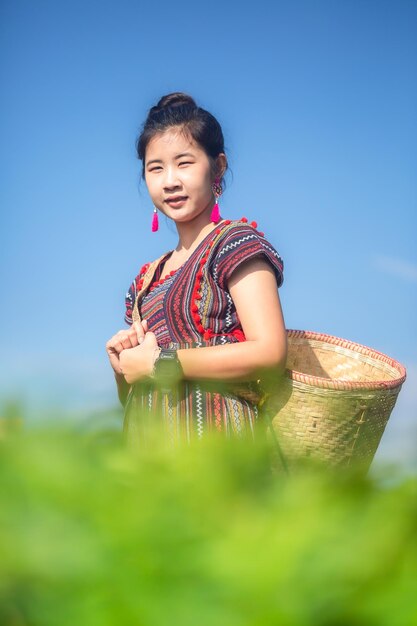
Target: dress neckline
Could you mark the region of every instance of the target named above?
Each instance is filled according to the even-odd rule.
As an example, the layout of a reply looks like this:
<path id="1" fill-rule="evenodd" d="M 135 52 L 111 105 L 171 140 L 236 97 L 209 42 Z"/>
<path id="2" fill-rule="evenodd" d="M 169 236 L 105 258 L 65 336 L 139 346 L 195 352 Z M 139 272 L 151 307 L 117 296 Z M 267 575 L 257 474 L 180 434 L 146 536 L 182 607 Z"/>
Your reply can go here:
<path id="1" fill-rule="evenodd" d="M 196 247 L 191 253 L 189 257 L 177 268 L 168 273 L 164 277 L 159 279 L 159 283 L 163 282 L 173 275 L 178 273 L 196 253 L 203 244 L 205 244 L 207 239 L 216 232 L 216 230 L 225 224 L 229 220 L 223 220 L 217 224 L 215 229 L 214 227 L 199 243 Z M 165 263 L 175 250 L 169 251 L 162 257 L 158 266 L 159 275 L 162 276 L 162 268 Z"/>

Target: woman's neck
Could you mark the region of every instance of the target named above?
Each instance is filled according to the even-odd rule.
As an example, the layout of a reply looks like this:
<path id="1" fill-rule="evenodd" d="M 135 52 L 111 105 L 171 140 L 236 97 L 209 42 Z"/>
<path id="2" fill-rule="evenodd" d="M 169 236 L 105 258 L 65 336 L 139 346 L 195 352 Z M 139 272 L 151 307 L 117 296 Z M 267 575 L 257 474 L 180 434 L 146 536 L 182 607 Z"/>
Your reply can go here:
<path id="1" fill-rule="evenodd" d="M 179 241 L 177 247 L 169 256 L 161 269 L 161 275 L 165 275 L 171 271 L 179 268 L 191 255 L 201 242 L 209 233 L 217 228 L 217 225 L 210 221 L 210 212 L 207 216 L 200 216 L 191 222 L 176 223 L 179 236 Z"/>
<path id="2" fill-rule="evenodd" d="M 207 215 L 205 212 L 190 222 L 178 223 L 176 225 L 179 237 L 179 241 L 175 251 L 184 253 L 190 251 L 198 245 L 208 234 L 210 232 L 216 228 L 216 224 L 213 224 L 210 219 L 210 214 Z"/>

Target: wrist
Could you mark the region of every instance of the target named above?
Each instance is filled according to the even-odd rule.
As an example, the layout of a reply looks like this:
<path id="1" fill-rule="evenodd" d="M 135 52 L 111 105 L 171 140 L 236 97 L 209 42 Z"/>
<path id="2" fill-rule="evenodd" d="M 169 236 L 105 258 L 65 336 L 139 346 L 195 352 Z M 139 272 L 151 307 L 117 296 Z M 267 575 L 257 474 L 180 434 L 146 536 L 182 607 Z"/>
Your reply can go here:
<path id="1" fill-rule="evenodd" d="M 177 350 L 169 349 L 162 349 L 160 347 L 155 359 L 152 373 L 152 377 L 163 392 L 167 392 L 176 388 L 183 378 L 183 370 L 177 354 Z"/>
<path id="2" fill-rule="evenodd" d="M 154 379 L 155 373 L 155 365 L 161 353 L 162 349 L 159 346 L 154 350 L 151 361 L 150 377 Z"/>

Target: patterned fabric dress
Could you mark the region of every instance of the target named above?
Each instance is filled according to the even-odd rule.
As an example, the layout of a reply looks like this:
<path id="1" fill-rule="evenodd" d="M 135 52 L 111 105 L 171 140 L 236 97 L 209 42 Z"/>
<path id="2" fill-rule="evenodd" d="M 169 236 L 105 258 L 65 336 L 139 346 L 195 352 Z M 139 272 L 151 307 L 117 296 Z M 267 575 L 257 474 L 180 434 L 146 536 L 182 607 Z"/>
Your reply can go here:
<path id="1" fill-rule="evenodd" d="M 229 290 L 228 281 L 235 269 L 249 259 L 256 257 L 266 260 L 274 269 L 278 288 L 283 284 L 283 261 L 275 249 L 256 228 L 256 222 L 248 224 L 246 218 L 236 221 L 226 220 L 206 236 L 183 265 L 167 276 L 161 277 L 161 268 L 172 252 L 166 254 L 153 266 L 148 288 L 143 288 L 143 282 L 149 270 L 149 263 L 142 268 L 126 295 L 126 323 L 133 324 L 135 305 L 141 318 L 148 320 L 148 329 L 155 333 L 159 345 L 164 348 L 194 348 L 246 341 Z M 137 442 L 146 439 L 146 434 L 156 420 L 162 425 L 172 443 L 203 437 L 206 432 L 216 430 L 224 433 L 225 437 L 249 435 L 253 437 L 260 428 L 257 401 L 259 395 L 256 382 L 231 384 L 218 381 L 203 382 L 183 381 L 177 390 L 162 392 L 150 383 L 137 383 L 132 386 L 126 403 L 123 429 L 129 440 Z"/>

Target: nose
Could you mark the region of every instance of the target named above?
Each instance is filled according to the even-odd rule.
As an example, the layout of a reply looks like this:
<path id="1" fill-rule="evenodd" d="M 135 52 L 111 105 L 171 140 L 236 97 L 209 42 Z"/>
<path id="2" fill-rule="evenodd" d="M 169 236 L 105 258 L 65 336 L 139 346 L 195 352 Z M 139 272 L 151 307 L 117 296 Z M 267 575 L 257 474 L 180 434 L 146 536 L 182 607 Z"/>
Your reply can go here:
<path id="1" fill-rule="evenodd" d="M 178 172 L 177 174 L 176 168 L 170 167 L 165 168 L 165 174 L 163 183 L 164 185 L 164 189 L 168 191 L 176 190 L 181 187 L 181 183 L 178 177 Z"/>

